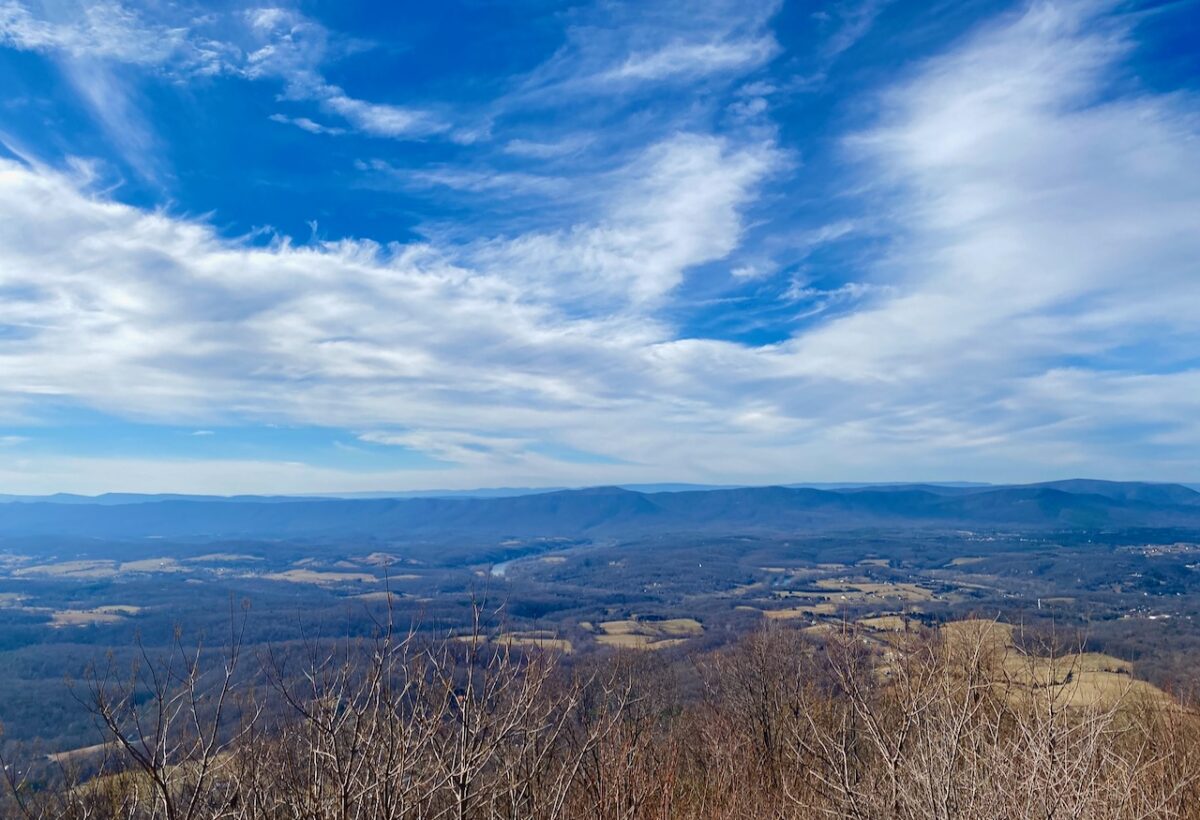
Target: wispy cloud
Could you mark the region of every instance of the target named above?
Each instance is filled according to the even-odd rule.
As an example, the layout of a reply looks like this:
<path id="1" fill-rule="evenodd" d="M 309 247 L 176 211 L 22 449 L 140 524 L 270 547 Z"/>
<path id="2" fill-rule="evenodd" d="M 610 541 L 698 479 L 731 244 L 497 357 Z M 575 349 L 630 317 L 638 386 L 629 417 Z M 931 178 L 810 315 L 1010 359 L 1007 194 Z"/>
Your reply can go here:
<path id="1" fill-rule="evenodd" d="M 24 50 L 58 54 L 82 61 L 103 61 L 148 67 L 172 66 L 182 71 L 207 74 L 218 73 L 223 69 L 229 47 L 193 35 L 186 24 L 178 25 L 148 21 L 136 10 L 117 2 L 70 2 L 46 4 L 39 9 L 43 14 L 35 15 L 26 4 L 15 0 L 3 0 L 0 4 L 0 43 Z"/>
<path id="2" fill-rule="evenodd" d="M 757 185 L 784 161 L 773 145 L 732 146 L 719 138 L 679 135 L 650 148 L 608 182 L 614 194 L 595 223 L 575 225 L 563 231 L 530 233 L 519 237 L 482 243 L 470 257 L 473 264 L 520 281 L 543 298 L 567 301 L 598 300 L 606 304 L 615 299 L 624 304 L 651 304 L 678 285 L 688 267 L 725 257 L 738 245 L 743 227 L 739 209 L 752 198 Z"/>
<path id="3" fill-rule="evenodd" d="M 277 113 L 270 116 L 269 119 L 282 124 L 289 124 L 313 134 L 322 134 L 337 135 L 345 133 L 345 129 L 336 127 L 327 126 L 312 120 L 306 117 L 290 117 L 283 114 Z"/>
<path id="4" fill-rule="evenodd" d="M 850 0 L 852 1 L 834 4 L 813 14 L 813 18 L 830 28 L 821 50 L 821 56 L 826 66 L 854 46 L 867 35 L 879 14 L 892 0 Z"/>
<path id="5" fill-rule="evenodd" d="M 315 102 L 328 114 L 340 117 L 353 129 L 372 136 L 405 139 L 420 138 L 452 132 L 451 126 L 429 110 L 410 106 L 368 101 L 351 96 L 340 87 L 327 82 L 321 72 L 321 65 L 329 57 L 331 33 L 319 23 L 292 10 L 270 8 L 251 11 L 244 16 L 257 44 L 248 52 L 241 70 L 248 78 L 277 80 L 285 85 L 285 97 L 292 100 Z"/>
<path id="6" fill-rule="evenodd" d="M 577 134 L 557 141 L 540 141 L 517 138 L 508 141 L 503 147 L 504 152 L 514 156 L 541 160 L 552 159 L 569 156 L 577 153 L 587 147 L 594 140 L 589 135 Z"/>
<path id="7" fill-rule="evenodd" d="M 620 63 L 594 78 L 596 83 L 632 81 L 662 81 L 682 76 L 693 80 L 698 76 L 731 71 L 741 71 L 760 66 L 778 52 L 779 48 L 773 37 L 765 36 L 759 38 L 727 41 L 699 42 L 673 42 L 651 51 L 631 54 Z"/>
<path id="8" fill-rule="evenodd" d="M 1162 390 L 1153 403 L 1166 426 L 1190 426 L 1191 403 L 1172 386 L 1194 377 L 1190 352 L 1200 339 L 1188 306 L 1200 300 L 1193 264 L 1200 255 L 1200 237 L 1188 226 L 1200 204 L 1200 172 L 1194 100 L 1178 96 L 1114 92 L 1110 85 L 1130 47 L 1129 30 L 1094 5 L 1042 3 L 992 23 L 943 56 L 933 59 L 884 95 L 884 121 L 850 140 L 875 183 L 869 200 L 895 237 L 878 275 L 895 288 L 892 295 L 794 340 L 792 349 L 803 373 L 844 379 L 897 407 L 919 408 L 927 423 L 962 429 L 992 427 L 999 437 L 993 451 L 1017 449 L 1023 436 L 1045 442 L 1039 431 L 1051 419 L 1076 421 L 1050 445 L 1064 452 L 1109 441 L 1114 450 L 1125 449 L 1130 434 L 1116 432 L 1129 421 L 1103 401 L 1086 407 L 1057 400 L 1038 385 L 1064 382 L 1055 373 L 1069 372 L 1074 391 L 1135 377 L 1142 393 Z M 1121 364 L 1120 351 L 1141 348 L 1142 354 Z M 1142 448 L 1143 457 L 1175 458 L 1159 450 Z M 1084 462 L 1101 465 L 1103 455 L 1082 455 Z M 1112 368 L 1134 368 L 1119 378 Z"/>
<path id="9" fill-rule="evenodd" d="M 489 193 L 505 198 L 518 196 L 537 195 L 541 196 L 557 194 L 565 191 L 571 184 L 569 180 L 550 176 L 521 172 L 509 172 L 453 166 L 431 167 L 426 166 L 418 169 L 407 169 L 395 166 L 383 160 L 356 161 L 356 168 L 361 171 L 371 172 L 399 185 L 410 188 L 433 188 L 440 187 L 474 194 Z"/>
<path id="10" fill-rule="evenodd" d="M 59 61 L 61 69 L 123 160 L 143 178 L 161 184 L 164 173 L 159 157 L 159 139 L 153 127 L 143 114 L 135 85 L 120 76 L 120 68 L 93 59 L 70 57 Z"/>
<path id="11" fill-rule="evenodd" d="M 559 99 L 576 95 L 611 95 L 628 93 L 637 87 L 679 82 L 689 85 L 710 78 L 736 78 L 764 65 L 779 53 L 780 47 L 766 25 L 781 5 L 775 0 L 747 4 L 718 0 L 697 7 L 666 3 L 602 4 L 598 14 L 568 30 L 568 40 L 558 52 L 526 78 L 511 100 L 523 103 L 553 104 Z"/>
<path id="12" fill-rule="evenodd" d="M 71 174 L 6 158 L 0 166 L 0 327 L 21 329 L 0 345 L 0 408 L 67 401 L 120 416 L 169 421 L 199 433 L 226 421 L 313 425 L 357 432 L 364 452 L 392 445 L 436 458 L 438 466 L 370 474 L 269 462 L 196 461 L 184 472 L 165 461 L 122 459 L 119 473 L 171 488 L 298 491 L 517 483 L 564 484 L 666 479 L 760 481 L 820 478 L 1036 478 L 1059 470 L 1186 479 L 1200 459 L 1198 347 L 1200 144 L 1195 96 L 1155 92 L 1129 81 L 1134 32 L 1096 4 L 1045 2 L 1005 13 L 930 59 L 912 61 L 882 89 L 855 101 L 856 131 L 838 142 L 850 160 L 827 202 L 789 152 L 770 123 L 776 86 L 756 73 L 779 58 L 771 5 L 714 4 L 691 15 L 665 4 L 642 14 L 612 4 L 576 18 L 563 46 L 496 106 L 497 140 L 466 159 L 406 164 L 380 147 L 356 171 L 399 188 L 488 201 L 443 232 L 422 224 L 423 242 L 228 240 L 209 223 L 119 203 Z M 295 12 L 274 10 L 249 20 L 242 55 L 222 69 L 282 90 L 276 121 L 314 132 L 339 128 L 398 139 L 458 138 L 441 110 L 362 101 L 325 79 L 331 34 Z M 8 3 L 5 35 L 68 59 L 96 59 L 129 67 L 180 59 L 187 43 L 145 56 L 108 54 L 97 36 L 42 32 Z M 113 461 L 52 457 L 0 460 L 0 483 L 102 489 Z M 744 342 L 712 337 L 677 318 L 682 301 L 736 304 L 771 332 Z M 536 216 L 489 231 L 487 210 L 512 211 L 518 196 L 541 202 Z M 568 106 L 566 126 L 535 121 L 508 124 L 505 115 Z M 797 200 L 815 201 L 807 227 L 768 221 Z M 849 55 L 876 7 L 867 5 L 834 50 Z M 551 456 L 554 447 L 603 457 L 586 465 Z M 653 87 L 662 102 L 628 114 L 639 94 Z M 852 244 L 861 251 L 850 266 L 836 254 Z M 730 103 L 770 101 L 730 113 Z"/>
<path id="13" fill-rule="evenodd" d="M 113 81 L 115 65 L 156 71 L 179 78 L 225 74 L 284 83 L 288 99 L 316 103 L 328 115 L 340 117 L 353 129 L 376 137 L 410 139 L 445 134 L 454 139 L 471 140 L 476 133 L 468 129 L 456 130 L 432 112 L 421 108 L 359 99 L 323 79 L 320 66 L 329 56 L 336 37 L 319 23 L 288 8 L 261 8 L 223 19 L 220 15 L 195 18 L 179 15 L 169 22 L 147 19 L 142 13 L 118 2 L 83 3 L 58 9 L 52 4 L 37 15 L 19 0 L 0 1 L 0 44 L 50 54 L 70 66 L 72 80 L 113 137 L 126 140 L 123 153 L 129 158 L 147 155 L 148 129 L 132 116 L 128 92 Z M 318 124 L 309 117 L 274 116 L 313 133 L 335 133 L 335 129 Z"/>

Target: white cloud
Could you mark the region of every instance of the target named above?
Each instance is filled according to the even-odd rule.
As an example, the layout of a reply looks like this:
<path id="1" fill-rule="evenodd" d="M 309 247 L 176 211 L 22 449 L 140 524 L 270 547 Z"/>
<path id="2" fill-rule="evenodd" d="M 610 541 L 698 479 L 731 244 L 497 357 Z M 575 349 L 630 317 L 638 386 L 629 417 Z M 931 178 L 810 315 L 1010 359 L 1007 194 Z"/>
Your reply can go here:
<path id="1" fill-rule="evenodd" d="M 1090 396 L 1135 378 L 1145 393 L 1144 416 L 1168 427 L 1192 428 L 1190 401 L 1166 385 L 1191 377 L 1144 374 L 1139 369 L 1191 372 L 1190 355 L 1200 342 L 1193 306 L 1200 303 L 1200 235 L 1194 229 L 1194 213 L 1200 212 L 1200 159 L 1195 100 L 1182 95 L 1110 94 L 1106 86 L 1129 47 L 1128 34 L 1089 3 L 1037 4 L 981 30 L 949 53 L 928 63 L 884 97 L 884 121 L 851 141 L 877 185 L 873 201 L 895 239 L 875 274 L 893 293 L 798 338 L 788 346 L 800 375 L 843 381 L 844 394 L 900 411 L 911 409 L 942 428 L 990 430 L 997 438 L 957 435 L 961 441 L 987 441 L 984 453 L 1015 449 L 1022 436 L 1049 447 L 1035 462 L 1053 465 L 1058 451 L 1071 462 L 1111 468 L 1113 453 L 1144 443 L 1128 415 L 1101 401 L 1081 410 L 1036 386 L 1062 383 L 1051 377 L 1066 359 L 1081 363 L 1070 371 L 1072 384 L 1091 382 Z M 1151 400 L 1148 385 L 1163 386 Z M 1068 429 L 1046 426 L 1070 420 Z M 1154 451 L 1141 448 L 1143 462 Z"/>
<path id="2" fill-rule="evenodd" d="M 323 86 L 318 97 L 323 107 L 341 116 L 357 130 L 373 136 L 397 138 L 424 136 L 446 132 L 450 127 L 426 110 L 402 106 L 369 102 L 349 97 L 340 89 L 334 86 Z"/>
<path id="3" fill-rule="evenodd" d="M 513 99 L 526 103 L 556 103 L 580 94 L 605 96 L 627 93 L 635 89 L 669 83 L 693 84 L 706 79 L 738 78 L 763 66 L 780 52 L 780 46 L 766 26 L 781 6 L 777 0 L 745 2 L 714 0 L 701 5 L 654 2 L 596 4 L 584 21 L 568 29 L 566 42 L 553 56 L 528 75 Z"/>
<path id="4" fill-rule="evenodd" d="M 66 54 L 72 58 L 85 60 L 100 59 L 145 66 L 159 66 L 178 56 L 191 61 L 200 57 L 190 46 L 186 28 L 148 24 L 137 12 L 117 3 L 108 2 L 51 4 L 43 10 L 49 13 L 47 17 L 37 17 L 23 4 L 14 0 L 4 0 L 0 5 L 0 43 L 24 50 Z"/>
<path id="5" fill-rule="evenodd" d="M 355 130 L 375 137 L 410 139 L 451 132 L 451 126 L 429 111 L 416 107 L 367 101 L 350 96 L 341 87 L 328 83 L 321 74 L 321 65 L 329 58 L 331 33 L 319 23 L 293 10 L 270 8 L 246 12 L 246 20 L 256 39 L 255 46 L 248 51 L 241 71 L 250 79 L 277 79 L 285 84 L 285 96 L 292 100 L 314 102 L 331 115 L 339 116 Z"/>
<path id="6" fill-rule="evenodd" d="M 132 106 L 125 84 L 116 84 L 113 66 L 130 66 L 161 71 L 178 78 L 228 73 L 254 80 L 275 80 L 284 83 L 288 99 L 317 103 L 327 113 L 341 117 L 355 130 L 377 137 L 409 139 L 448 133 L 453 140 L 471 141 L 472 131 L 455 131 L 432 112 L 420 108 L 358 99 L 324 80 L 320 65 L 330 57 L 332 35 L 321 24 L 290 9 L 268 8 L 251 10 L 240 16 L 245 29 L 232 28 L 223 17 L 224 39 L 205 35 L 205 28 L 216 28 L 212 18 L 182 19 L 166 22 L 146 19 L 141 13 L 117 2 L 47 5 L 38 16 L 19 0 L 0 0 L 0 45 L 50 54 L 71 68 L 72 81 L 113 138 L 124 139 L 123 154 L 130 159 L 150 156 L 148 128 L 130 113 Z M 275 114 L 272 119 L 293 124 L 313 133 L 338 133 L 335 129 L 317 124 L 310 118 Z"/>
<path id="7" fill-rule="evenodd" d="M 466 466 L 494 466 L 499 463 L 512 462 L 529 457 L 528 447 L 536 443 L 534 439 L 487 435 L 469 431 L 440 429 L 436 430 L 412 430 L 401 432 L 371 432 L 359 434 L 359 440 L 370 443 L 403 447 L 421 452 L 434 458 Z"/>
<path id="8" fill-rule="evenodd" d="M 812 286 L 802 279 L 797 279 L 792 281 L 782 297 L 789 302 L 813 301 L 817 303 L 814 308 L 822 310 L 834 303 L 858 300 L 866 296 L 881 291 L 879 287 L 859 282 L 848 282 L 833 288 L 820 288 Z"/>
<path id="9" fill-rule="evenodd" d="M 473 258 L 474 264 L 519 280 L 544 298 L 646 304 L 662 298 L 680 283 L 687 268 L 726 257 L 738 246 L 743 228 L 739 209 L 750 201 L 759 182 L 782 165 L 782 155 L 770 145 L 733 146 L 720 138 L 679 135 L 646 151 L 643 156 L 618 174 L 612 186 L 617 192 L 599 221 L 551 233 L 534 233 L 481 245 Z"/>
<path id="10" fill-rule="evenodd" d="M 125 206 L 86 191 L 86 180 L 0 159 L 0 325 L 24 329 L 0 347 L 0 408 L 35 416 L 42 400 L 75 402 L 124 417 L 205 426 L 264 423 L 315 424 L 362 432 L 363 443 L 402 445 L 458 466 L 371 473 L 268 462 L 4 458 L 0 486 L 15 489 L 169 489 L 280 492 L 500 484 L 572 484 L 643 480 L 756 481 L 944 478 L 1035 479 L 1070 473 L 1192 480 L 1200 456 L 1198 347 L 1200 162 L 1196 99 L 1185 94 L 1158 95 L 1117 83 L 1131 35 L 1085 5 L 1041 3 L 1001 19 L 901 78 L 881 98 L 881 120 L 847 142 L 862 171 L 839 206 L 861 194 L 873 237 L 893 236 L 881 257 L 852 271 L 830 271 L 822 288 L 800 279 L 780 311 L 809 311 L 793 338 L 759 346 L 679 336 L 668 320 L 675 291 L 698 266 L 730 258 L 749 280 L 770 265 L 744 243 L 747 206 L 785 160 L 774 143 L 683 133 L 658 141 L 618 169 L 588 176 L 590 192 L 556 226 L 483 239 L 383 247 L 363 241 L 256 247 L 222 239 L 206 224 Z M 593 76 L 671 43 L 656 29 L 637 46 L 583 53 L 579 33 L 560 64 Z M 762 28 L 739 26 L 702 20 L 686 42 L 740 41 Z M 858 218 L 833 221 L 795 239 L 803 248 L 838 241 L 865 224 Z M 574 464 L 539 454 L 532 442 L 600 454 L 620 464 Z M 424 182 L 478 191 L 486 180 L 455 168 Z M 279 77 L 289 59 L 280 48 L 258 59 Z M 553 159 L 557 151 L 518 143 L 513 154 Z M 112 474 L 138 477 L 139 487 L 106 486 Z M 275 32 L 285 17 L 260 20 Z"/>
<path id="11" fill-rule="evenodd" d="M 135 10 L 114 2 L 72 2 L 48 4 L 40 8 L 41 16 L 35 16 L 24 4 L 11 0 L 0 0 L 0 46 L 42 53 L 53 59 L 122 158 L 144 178 L 158 183 L 164 175 L 157 161 L 157 138 L 141 112 L 143 105 L 127 74 L 129 67 L 181 75 L 216 74 L 224 69 L 228 48 L 194 36 L 185 25 L 150 22 Z"/>
<path id="12" fill-rule="evenodd" d="M 697 76 L 734 71 L 742 71 L 762 65 L 778 52 L 779 46 L 771 35 L 756 38 L 726 41 L 698 42 L 673 42 L 651 51 L 631 54 L 618 65 L 602 73 L 596 78 L 597 82 L 646 81 L 661 81 L 683 76 L 693 81 Z"/>
<path id="13" fill-rule="evenodd" d="M 523 139 L 514 139 L 507 142 L 503 148 L 504 152 L 518 157 L 538 159 L 552 159 L 576 154 L 586 148 L 593 141 L 586 135 L 575 135 L 558 141 L 538 141 Z"/>
<path id="14" fill-rule="evenodd" d="M 751 280 L 764 278 L 771 275 L 774 271 L 773 266 L 757 264 L 742 264 L 731 269 L 730 274 L 734 279 L 743 280 Z"/>
<path id="15" fill-rule="evenodd" d="M 631 434 L 612 452 L 617 429 L 640 430 L 644 419 L 658 414 L 659 372 L 687 367 L 666 353 L 672 343 L 668 329 L 644 313 L 579 302 L 573 289 L 553 286 L 596 251 L 605 258 L 594 270 L 612 299 L 623 282 L 645 294 L 664 293 L 690 266 L 725 254 L 739 241 L 738 209 L 769 166 L 769 148 L 746 153 L 709 138 L 681 137 L 654 149 L 613 180 L 596 221 L 551 239 L 554 255 L 548 269 L 519 237 L 481 248 L 381 247 L 368 242 L 325 243 L 299 248 L 284 240 L 264 249 L 219 239 L 208 226 L 90 196 L 64 175 L 0 160 L 0 290 L 16 295 L 0 304 L 0 324 L 29 328 L 31 333 L 0 348 L 0 401 L 24 403 L 32 416 L 42 399 L 63 399 L 131 418 L 187 423 L 276 421 L 378 431 L 405 429 L 403 444 L 472 467 L 471 476 L 550 476 L 578 483 L 586 471 L 525 446 L 529 441 L 636 462 L 647 441 Z M 707 400 L 674 396 L 664 400 L 687 417 Z M 682 372 L 666 378 L 712 389 Z M 475 433 L 485 415 L 495 433 Z M 632 178 L 645 182 L 639 189 L 623 187 Z M 521 267 L 500 265 L 502 255 Z"/>
<path id="16" fill-rule="evenodd" d="M 322 134 L 337 135 L 345 133 L 345 129 L 327 126 L 312 120 L 306 117 L 290 117 L 284 114 L 276 113 L 269 117 L 270 120 L 283 124 L 290 124 L 310 133 L 317 134 Z"/>
<path id="17" fill-rule="evenodd" d="M 376 159 L 368 161 L 357 161 L 354 166 L 361 171 L 372 172 L 403 187 L 412 188 L 426 188 L 441 187 L 476 194 L 489 193 L 504 197 L 523 195 L 537 195 L 542 196 L 564 194 L 570 185 L 570 180 L 521 172 L 507 172 L 450 166 L 430 167 L 426 165 L 413 169 L 397 167 L 383 160 Z"/>
<path id="18" fill-rule="evenodd" d="M 858 43 L 870 30 L 879 14 L 890 0 L 857 0 L 834 9 L 832 13 L 823 11 L 813 15 L 821 21 L 834 23 L 833 29 L 822 47 L 822 56 L 827 63 L 835 59 Z"/>

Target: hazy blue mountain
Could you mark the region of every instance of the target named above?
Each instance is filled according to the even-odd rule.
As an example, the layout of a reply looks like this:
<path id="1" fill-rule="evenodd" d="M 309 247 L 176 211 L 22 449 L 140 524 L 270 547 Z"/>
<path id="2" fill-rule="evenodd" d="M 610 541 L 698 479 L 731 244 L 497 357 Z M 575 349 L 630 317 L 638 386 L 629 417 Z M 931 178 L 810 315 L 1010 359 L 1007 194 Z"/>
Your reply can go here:
<path id="1" fill-rule="evenodd" d="M 1180 485 L 1079 481 L 1037 485 L 951 489 L 919 485 L 827 490 L 811 488 L 765 487 L 647 493 L 612 487 L 547 492 L 498 498 L 272 499 L 170 499 L 124 504 L 28 502 L 0 507 L 0 536 L 53 535 L 109 538 L 250 536 L 263 538 L 365 536 L 402 540 L 463 536 L 494 538 L 513 536 L 609 537 L 660 532 L 732 533 L 750 531 L 838 530 L 865 527 L 995 527 L 1200 526 L 1200 493 Z"/>
<path id="2" fill-rule="evenodd" d="M 122 505 L 163 501 L 223 501 L 241 503 L 274 503 L 298 501 L 344 499 L 468 498 L 501 498 L 585 489 L 558 486 L 554 487 L 501 487 L 458 490 L 443 489 L 333 493 L 305 495 L 240 495 L 232 496 L 177 494 L 106 493 L 94 496 L 65 493 L 46 495 L 22 495 L 0 494 L 0 504 L 19 502 L 24 503 L 39 502 L 64 504 Z M 644 493 L 678 492 L 742 488 L 747 485 L 725 484 L 649 483 L 616 485 L 623 489 Z M 985 487 L 990 485 L 950 482 L 929 485 L 840 483 L 790 484 L 785 486 L 797 488 L 842 489 L 909 487 L 919 486 L 932 488 Z"/>
<path id="3" fill-rule="evenodd" d="M 1077 494 L 1087 493 L 1129 501 L 1141 501 L 1157 504 L 1200 504 L 1200 493 L 1186 485 L 1163 483 L 1133 482 L 1119 482 L 1088 479 L 1073 479 L 1061 481 L 1040 483 L 1032 486 L 1049 488 Z"/>
<path id="4" fill-rule="evenodd" d="M 108 493 L 92 496 L 63 493 L 48 495 L 0 495 L 0 503 L 43 503 L 75 505 L 117 506 L 168 501 L 216 502 L 233 503 L 276 503 L 300 500 L 314 500 L 324 496 L 269 496 L 247 495 L 224 496 L 216 495 Z"/>

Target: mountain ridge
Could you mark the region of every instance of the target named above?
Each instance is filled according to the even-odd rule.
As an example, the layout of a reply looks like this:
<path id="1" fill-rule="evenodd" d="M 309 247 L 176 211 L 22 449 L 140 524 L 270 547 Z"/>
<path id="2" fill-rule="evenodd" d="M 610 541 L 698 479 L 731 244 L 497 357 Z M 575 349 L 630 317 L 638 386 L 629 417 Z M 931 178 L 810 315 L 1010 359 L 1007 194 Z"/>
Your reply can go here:
<path id="1" fill-rule="evenodd" d="M 617 487 L 596 487 L 503 497 L 444 497 L 360 499 L 169 499 L 119 504 L 30 501 L 0 506 L 0 536 L 44 535 L 129 538 L 152 537 L 316 537 L 369 536 L 393 539 L 457 536 L 486 537 L 617 537 L 633 534 L 687 532 L 719 534 L 747 531 L 827 531 L 879 527 L 1020 527 L 1063 528 L 1200 526 L 1200 493 L 1181 485 L 1075 479 L 1063 482 L 950 489 L 925 485 L 895 485 L 834 490 L 785 486 L 695 490 L 648 493 Z"/>

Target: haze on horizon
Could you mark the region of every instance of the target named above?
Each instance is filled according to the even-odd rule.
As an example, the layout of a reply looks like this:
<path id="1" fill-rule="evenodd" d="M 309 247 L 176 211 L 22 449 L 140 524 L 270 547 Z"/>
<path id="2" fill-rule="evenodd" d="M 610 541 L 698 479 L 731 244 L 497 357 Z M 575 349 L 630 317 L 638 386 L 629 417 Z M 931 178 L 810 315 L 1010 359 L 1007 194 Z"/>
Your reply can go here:
<path id="1" fill-rule="evenodd" d="M 799 2 L 425 4 L 237 4 L 0 1 L 0 493 L 105 492 L 292 493 L 680 482 L 731 484 L 937 480 L 1022 482 L 1074 477 L 1200 482 L 1200 67 L 1198 2 L 964 2 L 936 9 L 908 0 L 851 0 L 822 7 Z"/>

